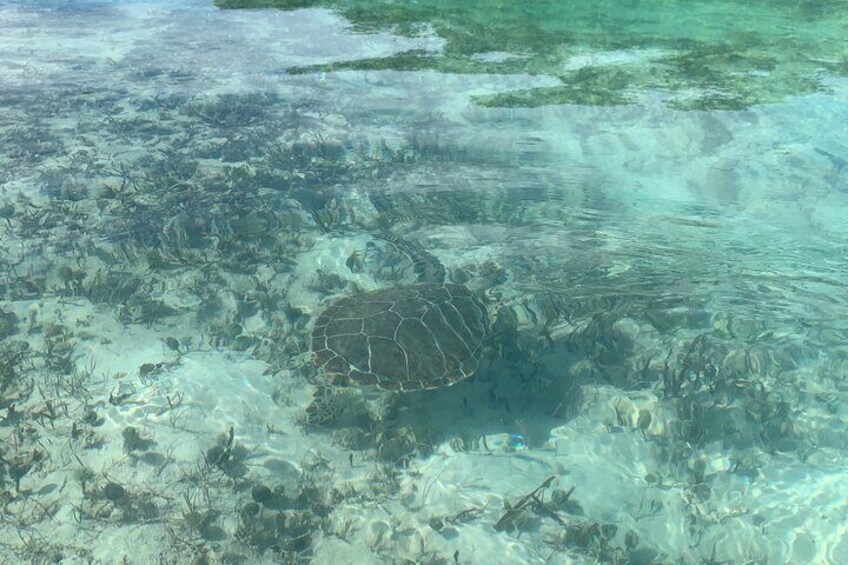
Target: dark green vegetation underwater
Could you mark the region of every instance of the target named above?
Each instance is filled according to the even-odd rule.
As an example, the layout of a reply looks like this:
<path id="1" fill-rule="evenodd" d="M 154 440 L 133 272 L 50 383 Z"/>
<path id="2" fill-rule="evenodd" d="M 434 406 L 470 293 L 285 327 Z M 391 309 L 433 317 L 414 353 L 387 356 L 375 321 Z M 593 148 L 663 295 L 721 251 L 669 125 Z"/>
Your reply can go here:
<path id="1" fill-rule="evenodd" d="M 332 9 L 350 21 L 354 29 L 367 34 L 387 30 L 406 37 L 434 33 L 445 41 L 441 51 L 413 50 L 387 56 L 288 69 L 290 73 L 351 70 L 433 70 L 449 73 L 530 74 L 557 80 L 554 84 L 476 97 L 476 102 L 485 106 L 532 107 L 549 104 L 615 105 L 629 103 L 637 93 L 652 89 L 669 93 L 668 104 L 681 109 L 742 109 L 757 104 L 782 101 L 788 97 L 826 90 L 828 73 L 844 76 L 848 71 L 848 4 L 845 0 L 782 2 L 759 0 L 743 3 L 728 1 L 671 1 L 652 2 L 633 0 L 510 2 L 495 0 L 458 1 L 426 0 L 415 2 L 384 0 L 215 0 L 220 8 L 278 8 L 288 10 L 317 7 Z M 591 64 L 566 64 L 575 56 L 591 60 Z"/>

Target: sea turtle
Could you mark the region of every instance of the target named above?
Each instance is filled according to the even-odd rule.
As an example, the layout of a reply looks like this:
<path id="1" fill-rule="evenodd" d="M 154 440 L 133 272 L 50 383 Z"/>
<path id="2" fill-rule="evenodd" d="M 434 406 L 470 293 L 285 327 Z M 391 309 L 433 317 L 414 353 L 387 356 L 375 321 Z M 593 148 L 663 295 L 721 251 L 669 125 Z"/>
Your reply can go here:
<path id="1" fill-rule="evenodd" d="M 406 281 L 412 273 L 415 282 L 351 294 L 332 301 L 318 315 L 311 330 L 310 343 L 312 359 L 322 375 L 312 403 L 307 409 L 306 423 L 319 424 L 334 422 L 360 392 L 384 391 L 405 393 L 449 386 L 470 378 L 475 372 L 491 328 L 488 304 L 482 293 L 455 282 L 445 282 L 449 277 L 446 270 L 436 258 L 414 243 L 382 235 L 372 241 L 370 251 L 376 262 L 389 255 Z M 405 256 L 405 266 L 398 262 L 397 255 Z M 371 273 L 381 273 L 379 264 Z"/>
<path id="2" fill-rule="evenodd" d="M 329 305 L 317 318 L 311 334 L 311 346 L 314 362 L 332 382 L 348 385 L 371 385 L 383 390 L 404 392 L 448 386 L 469 378 L 475 372 L 490 325 L 485 305 L 465 285 L 446 283 L 429 283 L 359 293 L 339 299 Z"/>
<path id="3" fill-rule="evenodd" d="M 310 333 L 311 358 L 319 373 L 312 402 L 306 411 L 306 423 L 339 425 L 343 423 L 362 424 L 361 416 L 367 416 L 371 425 L 407 402 L 419 408 L 417 391 L 448 387 L 472 377 L 489 344 L 498 351 L 497 362 L 526 364 L 535 352 L 550 345 L 548 323 L 558 315 L 557 302 L 540 300 L 532 294 L 520 292 L 505 283 L 509 280 L 507 271 L 496 262 L 490 260 L 449 271 L 438 259 L 415 242 L 382 233 L 374 236 L 366 247 L 364 261 L 347 261 L 352 273 L 369 275 L 373 280 L 390 285 L 378 290 L 356 292 L 330 301 L 316 317 Z M 519 369 L 513 372 L 519 378 L 529 377 Z M 393 274 L 387 277 L 385 266 L 391 264 Z"/>

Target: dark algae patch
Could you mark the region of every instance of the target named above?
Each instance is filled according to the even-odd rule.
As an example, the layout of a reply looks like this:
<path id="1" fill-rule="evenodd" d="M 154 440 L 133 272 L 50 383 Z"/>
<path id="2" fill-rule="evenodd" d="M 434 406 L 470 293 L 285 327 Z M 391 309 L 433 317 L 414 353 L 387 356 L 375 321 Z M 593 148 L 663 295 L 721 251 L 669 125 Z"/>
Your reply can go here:
<path id="1" fill-rule="evenodd" d="M 614 105 L 630 103 L 640 92 L 662 91 L 669 105 L 683 110 L 744 109 L 757 104 L 780 102 L 790 97 L 826 90 L 827 75 L 844 76 L 848 70 L 848 1 L 798 2 L 662 1 L 541 2 L 463 1 L 425 0 L 420 2 L 304 0 L 215 0 L 219 8 L 331 9 L 347 19 L 354 30 L 366 33 L 390 31 L 408 37 L 434 33 L 445 42 L 440 50 L 409 50 L 384 57 L 359 59 L 287 69 L 292 74 L 349 70 L 429 70 L 462 74 L 523 74 L 554 79 L 554 84 L 476 96 L 475 101 L 482 106 L 533 107 L 550 104 Z"/>

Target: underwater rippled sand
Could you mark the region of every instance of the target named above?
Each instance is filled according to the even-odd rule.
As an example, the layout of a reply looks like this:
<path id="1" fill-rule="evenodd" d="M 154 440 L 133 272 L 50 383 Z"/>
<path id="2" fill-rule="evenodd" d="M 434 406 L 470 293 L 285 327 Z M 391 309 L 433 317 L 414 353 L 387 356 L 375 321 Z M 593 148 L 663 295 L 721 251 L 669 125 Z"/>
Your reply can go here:
<path id="1" fill-rule="evenodd" d="M 482 2 L 185 1 L 177 2 L 0 2 L 0 562 L 9 563 L 848 563 L 846 459 L 848 149 L 845 2 L 772 4 L 603 2 L 518 4 Z M 365 388 L 328 386 L 311 361 L 309 335 L 321 310 L 340 297 L 435 280 L 464 284 L 483 295 L 492 326 L 475 377 L 448 387 L 391 396 Z"/>

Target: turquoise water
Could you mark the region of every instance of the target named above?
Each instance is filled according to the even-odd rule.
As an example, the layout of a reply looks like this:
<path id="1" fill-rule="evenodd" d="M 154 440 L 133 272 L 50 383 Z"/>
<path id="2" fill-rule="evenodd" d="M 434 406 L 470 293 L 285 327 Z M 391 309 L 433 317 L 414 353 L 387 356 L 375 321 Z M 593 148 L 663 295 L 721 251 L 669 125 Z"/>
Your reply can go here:
<path id="1" fill-rule="evenodd" d="M 584 563 L 846 563 L 846 379 L 848 208 L 848 2 L 688 2 L 272 2 L 0 2 L 0 556 L 1 562 L 330 563 Z M 482 297 L 487 325 L 474 378 L 435 390 L 382 398 L 368 387 L 336 388 L 312 364 L 310 338 L 317 316 L 336 300 L 376 289 L 461 283 Z"/>

